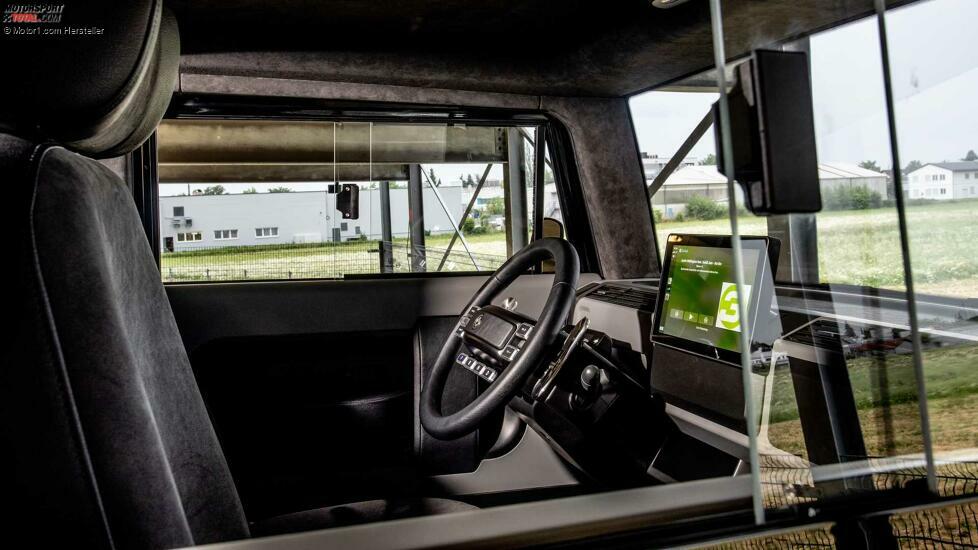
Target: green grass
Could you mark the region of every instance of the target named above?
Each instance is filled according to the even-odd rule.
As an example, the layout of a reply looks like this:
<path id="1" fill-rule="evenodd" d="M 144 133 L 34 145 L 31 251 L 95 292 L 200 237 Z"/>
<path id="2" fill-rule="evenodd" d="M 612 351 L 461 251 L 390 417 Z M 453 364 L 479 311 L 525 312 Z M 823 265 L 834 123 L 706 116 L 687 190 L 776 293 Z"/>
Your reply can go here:
<path id="1" fill-rule="evenodd" d="M 857 408 L 865 409 L 917 401 L 917 386 L 913 371 L 912 356 L 888 354 L 880 357 L 860 357 L 848 360 L 847 367 Z M 928 394 L 931 399 L 941 399 L 978 393 L 978 348 L 970 345 L 925 350 L 922 355 L 924 359 Z M 771 408 L 771 423 L 797 418 L 797 414 L 790 374 L 786 366 L 776 369 Z M 880 390 L 884 385 L 886 390 L 885 394 Z"/>
<path id="2" fill-rule="evenodd" d="M 209 247 L 164 254 L 161 264 L 164 281 L 172 282 L 181 281 L 261 279 L 338 278 L 348 274 L 367 274 L 380 272 L 377 241 L 349 241 L 340 243 L 298 243 L 272 244 L 242 247 Z M 505 234 L 501 231 L 483 234 L 466 236 L 466 242 L 481 270 L 494 270 L 506 256 Z M 470 271 L 475 269 L 463 244 L 457 240 L 443 268 L 444 271 Z M 441 254 L 448 246 L 452 235 L 442 234 L 426 236 L 426 245 L 430 262 L 441 263 Z M 410 270 L 410 260 L 407 256 L 408 238 L 396 237 L 394 241 L 395 271 L 401 272 Z"/>
<path id="3" fill-rule="evenodd" d="M 911 355 L 888 355 L 876 357 L 858 357 L 847 361 L 847 369 L 869 454 L 889 456 L 922 452 L 922 443 L 917 387 Z M 925 382 L 935 450 L 947 450 L 978 447 L 978 432 L 974 428 L 978 415 L 978 347 L 970 345 L 927 349 L 923 353 Z M 778 367 L 774 373 L 770 418 L 770 440 L 777 448 L 803 455 L 805 447 L 800 428 L 799 417 L 791 376 L 787 367 Z"/>
<path id="4" fill-rule="evenodd" d="M 817 216 L 819 265 L 821 282 L 850 284 L 893 289 L 905 289 L 896 210 L 892 207 L 869 210 L 821 212 Z M 914 279 L 919 291 L 967 297 L 978 297 L 978 255 L 973 251 L 978 239 L 978 200 L 917 204 L 908 207 L 907 215 Z M 667 222 L 658 224 L 657 229 L 660 246 L 664 248 L 665 238 L 669 233 L 729 234 L 731 230 L 728 219 L 707 221 Z M 740 233 L 747 235 L 767 235 L 766 218 L 744 215 L 739 218 Z"/>
<path id="5" fill-rule="evenodd" d="M 850 284 L 899 290 L 905 288 L 896 212 L 894 207 L 871 210 L 823 212 L 817 215 L 820 278 L 822 282 Z M 978 256 L 973 249 L 978 240 L 978 200 L 915 204 L 908 207 L 908 221 L 915 283 L 919 292 L 978 298 Z M 349 273 L 377 272 L 367 249 L 375 245 L 370 242 L 281 245 L 213 249 L 163 255 L 164 276 L 169 268 L 175 275 L 170 280 L 185 278 L 181 274 L 213 263 L 215 273 L 224 268 L 228 278 L 239 278 L 244 271 L 287 273 L 290 269 L 304 277 L 334 277 Z M 657 225 L 660 246 L 664 246 L 666 234 L 673 233 L 730 234 L 730 225 L 727 219 L 709 221 L 663 222 Z M 468 235 L 466 240 L 472 253 L 503 257 L 506 253 L 505 236 L 501 231 L 482 235 Z M 766 219 L 743 214 L 739 219 L 741 234 L 763 235 L 767 233 Z M 472 270 L 461 243 L 456 241 L 450 270 Z M 427 236 L 426 245 L 433 249 L 446 249 L 451 234 Z M 395 243 L 406 244 L 407 238 L 395 238 Z"/>

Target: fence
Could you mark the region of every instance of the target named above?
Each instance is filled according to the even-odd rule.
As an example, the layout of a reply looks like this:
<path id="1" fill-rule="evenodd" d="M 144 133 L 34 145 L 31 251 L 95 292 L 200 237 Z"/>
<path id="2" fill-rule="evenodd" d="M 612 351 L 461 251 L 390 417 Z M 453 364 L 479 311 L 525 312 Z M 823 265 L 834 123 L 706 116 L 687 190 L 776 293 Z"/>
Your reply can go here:
<path id="1" fill-rule="evenodd" d="M 470 254 L 463 250 L 453 249 L 446 255 L 446 249 L 423 247 L 414 250 L 405 242 L 391 242 L 359 240 L 339 243 L 332 242 L 228 247 L 198 246 L 162 255 L 161 264 L 162 279 L 166 282 L 342 278 L 347 275 L 389 273 L 436 272 L 444 256 L 446 260 L 440 271 L 494 271 L 506 260 L 504 256 L 474 253 Z M 417 259 L 418 269 L 412 269 L 412 259 Z"/>

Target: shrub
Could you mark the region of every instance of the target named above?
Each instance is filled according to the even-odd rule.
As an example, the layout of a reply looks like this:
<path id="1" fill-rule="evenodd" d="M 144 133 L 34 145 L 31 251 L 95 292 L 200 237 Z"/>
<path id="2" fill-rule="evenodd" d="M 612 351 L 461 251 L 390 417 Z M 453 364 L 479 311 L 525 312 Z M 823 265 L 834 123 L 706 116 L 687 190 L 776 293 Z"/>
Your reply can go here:
<path id="1" fill-rule="evenodd" d="M 465 234 L 471 234 L 476 226 L 475 221 L 472 217 L 467 217 L 464 221 L 462 225 L 462 232 Z"/>
<path id="2" fill-rule="evenodd" d="M 664 220 L 664 216 L 663 211 L 655 208 L 653 208 L 653 218 L 655 223 L 662 223 Z"/>
<path id="3" fill-rule="evenodd" d="M 727 210 L 724 206 L 713 201 L 706 197 L 696 195 L 691 198 L 686 205 L 685 212 L 685 218 L 697 220 L 711 220 L 721 218 L 726 214 Z"/>
<path id="4" fill-rule="evenodd" d="M 822 193 L 823 205 L 824 209 L 829 210 L 862 210 L 866 209 L 879 208 L 883 206 L 883 199 L 880 193 L 872 190 L 865 186 L 861 186 L 849 187 L 842 186 L 827 190 Z"/>

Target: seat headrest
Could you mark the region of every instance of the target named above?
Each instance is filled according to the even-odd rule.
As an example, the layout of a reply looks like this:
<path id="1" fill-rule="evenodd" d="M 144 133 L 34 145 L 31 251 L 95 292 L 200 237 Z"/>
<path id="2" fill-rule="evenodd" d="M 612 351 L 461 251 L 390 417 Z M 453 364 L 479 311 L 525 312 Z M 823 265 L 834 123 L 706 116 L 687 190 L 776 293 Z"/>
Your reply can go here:
<path id="1" fill-rule="evenodd" d="M 176 84 L 179 65 L 179 34 L 175 18 L 162 7 L 162 0 L 61 0 L 66 3 L 5 3 L 0 32 L 0 51 L 5 62 L 4 84 L 0 88 L 0 126 L 26 138 L 53 140 L 79 153 L 99 158 L 116 156 L 133 150 L 149 137 L 161 120 Z"/>

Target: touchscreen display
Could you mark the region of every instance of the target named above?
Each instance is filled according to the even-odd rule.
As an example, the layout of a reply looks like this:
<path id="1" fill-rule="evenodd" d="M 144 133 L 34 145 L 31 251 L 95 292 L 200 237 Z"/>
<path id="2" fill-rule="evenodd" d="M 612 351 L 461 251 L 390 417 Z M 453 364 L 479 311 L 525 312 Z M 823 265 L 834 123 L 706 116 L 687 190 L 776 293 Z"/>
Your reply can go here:
<path id="1" fill-rule="evenodd" d="M 674 244 L 671 248 L 671 254 L 659 319 L 658 333 L 684 339 L 735 352 L 739 351 L 739 334 L 741 329 L 739 306 L 748 307 L 755 285 L 756 267 L 762 251 L 745 247 L 743 253 L 745 289 L 738 289 L 734 281 L 734 267 L 733 252 L 730 248 Z"/>

